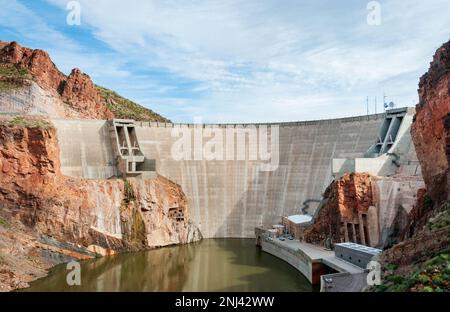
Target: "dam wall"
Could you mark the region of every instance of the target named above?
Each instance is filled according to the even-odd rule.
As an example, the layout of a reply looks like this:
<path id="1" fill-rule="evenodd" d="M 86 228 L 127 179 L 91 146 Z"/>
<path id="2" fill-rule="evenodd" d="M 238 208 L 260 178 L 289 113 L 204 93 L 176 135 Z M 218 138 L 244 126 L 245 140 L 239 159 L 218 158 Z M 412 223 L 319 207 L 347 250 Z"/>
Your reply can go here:
<path id="1" fill-rule="evenodd" d="M 119 173 L 115 164 L 115 157 L 111 143 L 108 122 L 100 120 L 85 120 L 53 119 L 52 122 L 57 129 L 60 149 L 61 166 L 61 170 L 64 175 L 89 179 L 108 179 L 112 177 L 116 177 Z"/>
<path id="2" fill-rule="evenodd" d="M 384 114 L 329 120 L 253 125 L 257 130 L 266 127 L 271 131 L 271 141 L 277 133 L 279 156 L 276 167 L 270 170 L 262 169 L 261 165 L 267 164 L 267 160 L 246 157 L 229 160 L 209 160 L 198 158 L 176 159 L 173 154 L 173 147 L 180 138 L 178 129 L 198 130 L 238 128 L 246 127 L 249 125 L 187 125 L 141 122 L 136 122 L 136 132 L 141 150 L 147 158 L 156 160 L 156 168 L 157 172 L 179 184 L 187 195 L 191 219 L 196 223 L 205 238 L 220 237 L 254 237 L 254 228 L 279 222 L 281 216 L 300 213 L 303 207 L 310 213 L 314 213 L 316 202 L 305 206 L 305 201 L 322 199 L 322 194 L 332 180 L 332 162 L 333 158 L 348 159 L 363 157 L 366 152 L 377 140 L 379 130 L 384 120 Z M 57 129 L 60 143 L 62 171 L 65 175 L 90 179 L 105 179 L 118 176 L 107 121 L 67 120 L 53 120 Z M 261 140 L 253 141 L 247 136 L 245 142 L 234 140 L 234 147 L 236 151 L 244 143 L 249 149 L 244 151 L 248 157 L 251 147 L 260 147 Z M 194 146 L 198 138 L 193 135 L 190 141 Z M 223 140 L 226 141 L 226 133 L 218 131 Z"/>

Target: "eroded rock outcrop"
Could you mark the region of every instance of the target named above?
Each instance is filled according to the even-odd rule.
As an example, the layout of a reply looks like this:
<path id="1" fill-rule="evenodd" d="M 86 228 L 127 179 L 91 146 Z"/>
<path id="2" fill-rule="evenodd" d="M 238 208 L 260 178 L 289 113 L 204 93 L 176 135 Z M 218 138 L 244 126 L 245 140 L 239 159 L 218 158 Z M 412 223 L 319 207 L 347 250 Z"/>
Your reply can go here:
<path id="1" fill-rule="evenodd" d="M 0 42 L 0 63 L 5 66 L 16 66 L 27 70 L 42 87 L 57 90 L 58 88 L 66 79 L 65 75 L 59 71 L 55 65 L 51 60 L 47 52 L 37 49 L 35 50 L 23 47 L 16 42 Z"/>
<path id="2" fill-rule="evenodd" d="M 89 76 L 83 73 L 78 69 L 73 69 L 71 73 L 67 78 L 59 87 L 59 91 L 64 102 L 70 105 L 71 108 L 83 115 L 87 112 L 91 115 L 96 111 L 96 117 L 100 119 L 112 119 L 114 116 L 112 112 L 107 108 L 104 102 Z"/>
<path id="3" fill-rule="evenodd" d="M 370 207 L 374 205 L 372 190 L 372 180 L 370 175 L 365 173 L 353 173 L 351 174 L 346 174 L 341 178 L 333 182 L 327 189 L 324 194 L 325 202 L 315 219 L 313 225 L 305 230 L 304 237 L 305 241 L 311 243 L 323 243 L 328 236 L 335 242 L 354 240 L 361 240 L 361 232 L 354 226 L 359 224 L 360 222 L 364 222 L 363 217 L 367 215 Z M 350 224 L 350 233 L 343 228 Z"/>

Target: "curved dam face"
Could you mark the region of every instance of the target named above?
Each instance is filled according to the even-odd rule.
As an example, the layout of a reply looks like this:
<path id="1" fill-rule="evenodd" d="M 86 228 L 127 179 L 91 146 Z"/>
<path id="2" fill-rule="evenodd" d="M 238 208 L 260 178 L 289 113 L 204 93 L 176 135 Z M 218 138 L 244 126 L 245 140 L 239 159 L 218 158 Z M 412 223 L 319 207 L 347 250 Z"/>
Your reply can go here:
<path id="1" fill-rule="evenodd" d="M 231 144 L 225 129 L 247 128 L 249 125 L 182 125 L 136 122 L 135 130 L 140 149 L 146 157 L 155 160 L 157 172 L 179 184 L 187 195 L 191 217 L 206 238 L 221 237 L 254 237 L 254 227 L 278 223 L 282 216 L 301 213 L 302 208 L 306 208 L 309 212 L 314 212 L 318 200 L 322 199 L 322 193 L 332 180 L 332 160 L 336 158 L 342 159 L 363 157 L 365 152 L 376 142 L 379 130 L 384 120 L 385 114 L 330 120 L 259 125 L 251 126 L 257 130 L 267 128 L 272 142 L 276 134 L 278 155 L 275 167 L 268 169 L 260 166 L 274 160 L 273 152 L 271 160 L 249 157 L 251 149 L 260 150 L 262 142 L 260 135 L 257 140 L 252 140 L 250 135 L 244 136 L 244 140 L 235 139 Z M 52 120 L 57 128 L 60 143 L 62 172 L 66 175 L 91 179 L 106 179 L 117 175 L 116 158 L 112 148 L 107 121 L 65 120 Z M 193 135 L 189 139 L 193 150 L 199 144 L 206 147 L 208 139 L 205 134 L 212 128 L 217 129 L 216 138 L 221 137 L 224 145 L 231 146 L 236 152 L 245 145 L 245 157 L 234 156 L 217 160 L 208 160 L 202 155 L 195 155 L 195 150 L 187 157 L 180 159 L 175 155 L 181 138 L 180 129 L 192 131 Z M 203 143 L 194 132 L 199 130 L 203 132 Z M 310 201 L 309 207 L 303 203 Z"/>

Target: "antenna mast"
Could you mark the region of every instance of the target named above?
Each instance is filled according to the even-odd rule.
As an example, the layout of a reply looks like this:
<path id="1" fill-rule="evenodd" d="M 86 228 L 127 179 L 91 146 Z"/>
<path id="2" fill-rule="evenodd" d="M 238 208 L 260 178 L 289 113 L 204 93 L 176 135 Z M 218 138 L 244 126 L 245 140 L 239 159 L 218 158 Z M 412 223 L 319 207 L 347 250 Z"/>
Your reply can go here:
<path id="1" fill-rule="evenodd" d="M 375 114 L 377 114 L 377 96 L 375 96 Z"/>
<path id="2" fill-rule="evenodd" d="M 369 116 L 369 96 L 367 96 L 366 102 L 367 116 Z"/>

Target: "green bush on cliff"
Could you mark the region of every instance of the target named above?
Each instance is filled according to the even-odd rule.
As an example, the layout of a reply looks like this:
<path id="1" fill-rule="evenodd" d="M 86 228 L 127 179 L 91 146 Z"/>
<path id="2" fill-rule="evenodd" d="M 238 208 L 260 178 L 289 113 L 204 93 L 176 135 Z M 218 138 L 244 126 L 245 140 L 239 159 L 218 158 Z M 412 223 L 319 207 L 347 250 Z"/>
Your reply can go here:
<path id="1" fill-rule="evenodd" d="M 429 220 L 428 224 L 428 228 L 431 230 L 437 230 L 450 226 L 450 206 L 447 206 L 447 209 L 439 214 L 435 217 Z"/>
<path id="2" fill-rule="evenodd" d="M 391 263 L 387 263 L 389 264 L 386 264 L 385 269 L 389 271 L 393 271 L 397 270 L 398 266 L 398 264 Z"/>
<path id="3" fill-rule="evenodd" d="M 4 227 L 5 228 L 9 228 L 10 225 L 9 224 L 6 220 L 1 217 L 0 218 L 0 226 Z"/>
<path id="4" fill-rule="evenodd" d="M 425 195 L 424 198 L 424 204 L 426 208 L 429 208 L 433 206 L 433 202 L 432 198 L 428 195 Z"/>

